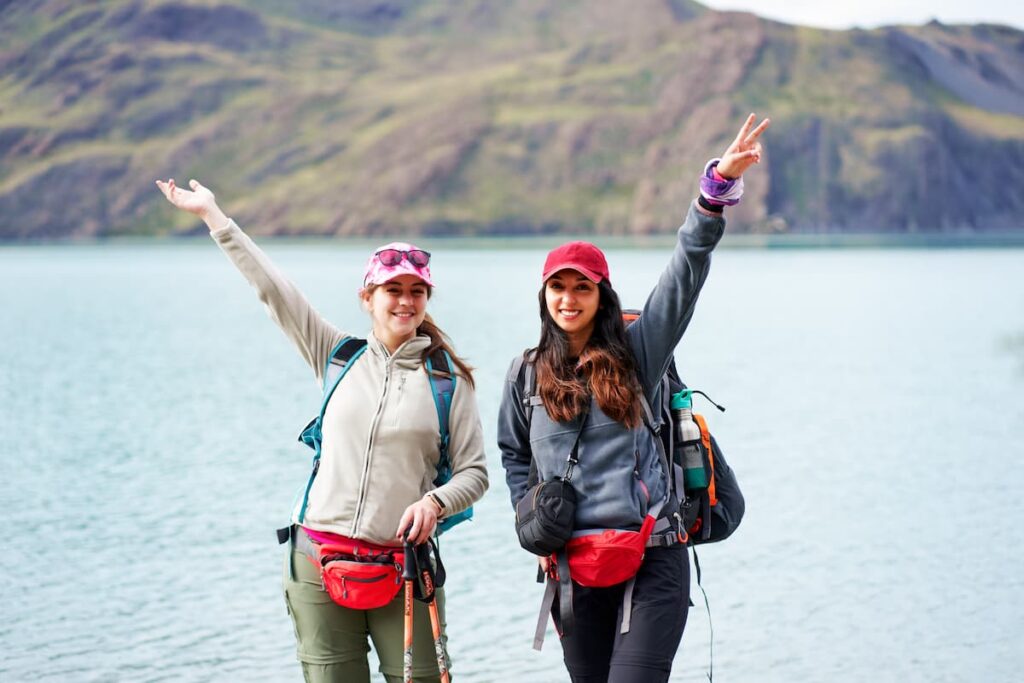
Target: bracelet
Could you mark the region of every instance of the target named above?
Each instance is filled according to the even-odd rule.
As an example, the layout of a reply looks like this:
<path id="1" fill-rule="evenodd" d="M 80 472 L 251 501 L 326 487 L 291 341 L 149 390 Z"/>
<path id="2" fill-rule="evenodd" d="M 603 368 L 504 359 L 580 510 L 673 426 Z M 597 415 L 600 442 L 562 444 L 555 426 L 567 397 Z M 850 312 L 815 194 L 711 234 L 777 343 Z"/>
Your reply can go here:
<path id="1" fill-rule="evenodd" d="M 437 508 L 437 512 L 438 516 L 444 513 L 445 508 L 444 504 L 439 497 L 432 493 L 428 493 L 425 497 L 429 499 Z"/>

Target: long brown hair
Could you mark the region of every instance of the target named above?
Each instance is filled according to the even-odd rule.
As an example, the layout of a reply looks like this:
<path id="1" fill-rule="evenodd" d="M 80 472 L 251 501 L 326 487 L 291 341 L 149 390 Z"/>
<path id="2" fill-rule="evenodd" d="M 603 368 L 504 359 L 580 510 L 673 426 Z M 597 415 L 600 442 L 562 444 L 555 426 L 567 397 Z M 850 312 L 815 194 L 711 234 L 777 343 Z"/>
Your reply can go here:
<path id="1" fill-rule="evenodd" d="M 417 327 L 417 335 L 425 335 L 429 337 L 431 342 L 420 356 L 426 372 L 426 362 L 434 353 L 440 350 L 446 352 L 456 366 L 457 374 L 464 378 L 475 388 L 475 383 L 472 372 L 473 368 L 456 354 L 450 339 L 439 327 L 427 312 L 421 324 Z M 374 284 L 367 284 L 364 290 L 366 294 L 372 296 L 374 290 L 382 285 Z M 433 288 L 427 285 L 428 300 L 432 294 Z"/>
<path id="2" fill-rule="evenodd" d="M 585 410 L 592 395 L 606 415 L 632 429 L 641 424 L 641 408 L 635 359 L 627 341 L 620 303 L 617 295 L 608 282 L 604 280 L 598 284 L 599 302 L 593 331 L 578 360 L 570 357 L 568 336 L 553 320 L 547 309 L 544 283 L 539 292 L 541 335 L 538 345 L 534 350 L 537 386 L 549 418 L 561 422 L 568 422 Z"/>
<path id="3" fill-rule="evenodd" d="M 449 338 L 436 324 L 429 314 L 425 314 L 424 320 L 417 329 L 417 333 L 427 335 L 432 343 L 423 351 L 422 360 L 425 366 L 429 356 L 439 350 L 445 351 L 457 368 L 457 373 L 464 378 L 475 388 L 475 383 L 472 373 L 473 368 L 456 354 Z"/>

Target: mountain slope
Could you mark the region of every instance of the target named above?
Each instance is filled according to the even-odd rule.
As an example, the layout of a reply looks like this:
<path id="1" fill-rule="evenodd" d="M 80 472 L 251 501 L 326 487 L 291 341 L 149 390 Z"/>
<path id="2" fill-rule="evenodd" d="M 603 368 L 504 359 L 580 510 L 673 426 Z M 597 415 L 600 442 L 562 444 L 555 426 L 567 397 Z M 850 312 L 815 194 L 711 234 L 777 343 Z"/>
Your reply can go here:
<path id="1" fill-rule="evenodd" d="M 672 231 L 696 186 L 694 176 L 708 157 L 720 152 L 748 110 L 773 116 L 765 161 L 756 171 L 731 226 L 738 231 L 975 231 L 1024 228 L 1024 33 L 1004 27 L 931 25 L 839 32 L 788 26 L 744 14 L 714 12 L 688 0 L 488 0 L 205 2 L 31 0 L 0 5 L 0 239 L 189 232 L 196 222 L 169 209 L 151 183 L 156 177 L 201 178 L 249 231 L 279 234 L 493 234 L 565 231 L 610 234 Z"/>

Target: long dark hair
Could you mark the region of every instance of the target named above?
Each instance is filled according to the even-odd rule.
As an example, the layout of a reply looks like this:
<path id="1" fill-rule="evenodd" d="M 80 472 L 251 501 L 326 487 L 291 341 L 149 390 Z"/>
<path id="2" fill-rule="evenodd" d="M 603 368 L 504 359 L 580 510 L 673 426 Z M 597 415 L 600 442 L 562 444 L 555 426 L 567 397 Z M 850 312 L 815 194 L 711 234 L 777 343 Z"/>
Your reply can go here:
<path id="1" fill-rule="evenodd" d="M 570 358 L 569 338 L 548 313 L 545 293 L 546 283 L 542 285 L 539 295 L 541 326 L 540 341 L 534 351 L 538 391 L 550 418 L 560 422 L 570 421 L 584 410 L 592 395 L 606 415 L 630 428 L 636 428 L 641 423 L 641 409 L 635 359 L 627 340 L 619 298 L 606 279 L 598 283 L 599 303 L 593 331 L 578 359 Z"/>
<path id="2" fill-rule="evenodd" d="M 428 313 L 417 329 L 417 334 L 429 336 L 431 342 L 423 352 L 421 358 L 425 369 L 427 359 L 440 350 L 446 351 L 457 369 L 457 374 L 464 378 L 475 388 L 475 383 L 472 372 L 473 368 L 456 354 L 450 339 L 439 327 Z M 381 285 L 369 284 L 364 288 L 367 294 L 372 295 L 373 291 Z M 433 288 L 428 286 L 427 290 L 428 300 L 432 294 Z"/>

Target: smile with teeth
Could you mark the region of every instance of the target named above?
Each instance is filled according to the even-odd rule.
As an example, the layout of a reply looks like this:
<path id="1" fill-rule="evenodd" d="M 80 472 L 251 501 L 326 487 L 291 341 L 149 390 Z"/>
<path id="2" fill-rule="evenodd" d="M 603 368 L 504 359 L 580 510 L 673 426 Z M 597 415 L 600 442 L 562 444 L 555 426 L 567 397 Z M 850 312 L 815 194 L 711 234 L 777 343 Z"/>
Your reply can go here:
<path id="1" fill-rule="evenodd" d="M 573 319 L 577 317 L 581 314 L 581 310 L 575 310 L 559 309 L 559 312 L 562 317 L 568 319 Z"/>

